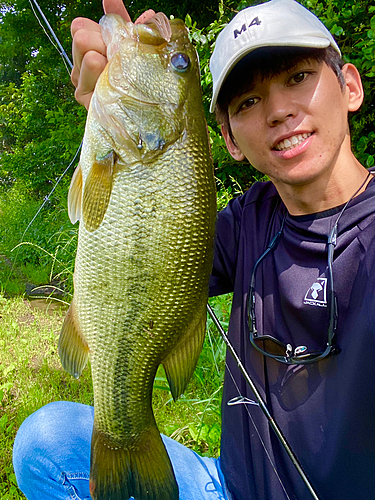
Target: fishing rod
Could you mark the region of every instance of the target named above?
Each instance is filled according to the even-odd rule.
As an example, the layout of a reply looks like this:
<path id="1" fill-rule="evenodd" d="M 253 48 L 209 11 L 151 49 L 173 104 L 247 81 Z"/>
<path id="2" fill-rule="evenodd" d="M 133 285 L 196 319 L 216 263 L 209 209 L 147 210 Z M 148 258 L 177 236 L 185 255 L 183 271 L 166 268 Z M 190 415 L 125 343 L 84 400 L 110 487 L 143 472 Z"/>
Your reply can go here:
<path id="1" fill-rule="evenodd" d="M 71 70 L 73 69 L 73 65 L 65 51 L 63 47 L 49 23 L 47 19 L 39 5 L 36 0 L 29 0 L 32 7 L 32 2 L 38 10 L 49 31 L 53 37 L 60 51 L 60 54 L 65 60 L 69 66 Z M 39 21 L 38 17 L 36 16 L 38 20 Z M 35 11 L 34 14 L 36 15 Z M 42 28 L 44 29 L 43 25 Z"/>
<path id="2" fill-rule="evenodd" d="M 29 0 L 32 9 L 34 14 L 42 28 L 51 42 L 57 49 L 59 53 L 65 60 L 71 69 L 74 67 L 71 61 L 59 40 L 56 35 L 54 31 L 36 0 Z M 21 241 L 22 242 L 25 235 L 28 230 L 41 211 L 44 207 L 46 203 L 50 201 L 51 196 L 57 187 L 68 171 L 74 163 L 81 149 L 82 145 L 82 140 L 71 161 L 64 171 L 60 176 L 51 190 L 48 195 L 46 195 L 42 204 L 32 219 L 27 226 L 22 236 Z M 34 9 L 33 3 L 39 12 L 48 29 L 56 42 L 57 48 L 53 43 L 37 15 Z"/>
<path id="3" fill-rule="evenodd" d="M 209 304 L 207 304 L 207 310 L 211 318 L 222 337 L 231 354 L 235 360 L 237 365 L 246 381 L 253 393 L 259 406 L 266 417 L 271 427 L 275 433 L 281 444 L 291 460 L 304 483 L 310 492 L 314 500 L 319 500 L 318 496 L 305 473 L 299 461 L 290 446 L 277 423 L 273 418 L 266 404 L 248 372 L 242 363 L 236 351 L 230 341 L 227 335 L 215 313 Z"/>

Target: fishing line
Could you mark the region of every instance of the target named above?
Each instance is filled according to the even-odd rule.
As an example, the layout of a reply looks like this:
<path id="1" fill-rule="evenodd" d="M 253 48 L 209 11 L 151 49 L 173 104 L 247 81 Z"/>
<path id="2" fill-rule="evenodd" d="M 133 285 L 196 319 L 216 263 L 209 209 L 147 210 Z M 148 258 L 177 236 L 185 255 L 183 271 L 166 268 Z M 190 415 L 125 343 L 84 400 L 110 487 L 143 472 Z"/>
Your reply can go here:
<path id="1" fill-rule="evenodd" d="M 39 24 L 49 40 L 59 53 L 62 58 L 69 75 L 71 74 L 67 66 L 67 63 L 72 70 L 73 66 L 62 45 L 58 39 L 54 31 L 36 0 L 29 0 L 31 8 Z M 73 158 L 62 174 L 60 176 L 49 194 L 45 197 L 43 202 L 34 216 L 27 226 L 22 236 L 19 244 L 15 247 L 17 251 L 10 270 L 7 280 L 9 280 L 14 268 L 18 255 L 19 249 L 23 242 L 26 233 L 48 201 L 60 182 L 66 174 L 75 161 L 82 146 L 82 140 L 76 151 Z M 49 35 L 39 18 L 34 8 L 33 3 L 34 3 L 48 28 L 56 42 L 56 45 Z"/>
<path id="2" fill-rule="evenodd" d="M 66 174 L 67 172 L 75 161 L 80 151 L 82 146 L 82 141 L 81 143 L 78 147 L 73 158 L 62 174 L 60 176 L 52 189 L 49 194 L 45 196 L 43 203 L 39 208 L 33 218 L 29 223 L 24 232 L 21 239 L 21 244 L 23 241 L 23 239 L 27 231 L 30 227 L 41 211 L 47 202 L 50 201 L 50 198 L 60 182 Z"/>
<path id="3" fill-rule="evenodd" d="M 281 478 L 277 470 L 276 465 L 273 461 L 271 455 L 268 450 L 264 441 L 257 427 L 249 409 L 249 404 L 259 406 L 259 404 L 255 402 L 249 400 L 241 395 L 241 393 L 232 373 L 226 362 L 225 365 L 238 392 L 241 399 L 236 402 L 231 404 L 243 404 L 251 421 L 261 443 L 265 453 L 268 459 L 284 493 L 287 499 L 291 500 L 289 496 Z M 230 406 L 230 402 L 226 403 Z"/>
<path id="4" fill-rule="evenodd" d="M 39 5 L 36 0 L 29 0 L 30 5 L 35 16 L 43 30 L 46 35 L 51 43 L 59 53 L 63 60 L 66 68 L 69 74 L 71 74 L 67 67 L 66 62 L 72 71 L 73 65 L 56 35 Z M 41 22 L 34 8 L 33 3 L 34 3 L 47 27 L 50 32 L 55 40 L 56 44 L 52 40 L 45 28 Z"/>

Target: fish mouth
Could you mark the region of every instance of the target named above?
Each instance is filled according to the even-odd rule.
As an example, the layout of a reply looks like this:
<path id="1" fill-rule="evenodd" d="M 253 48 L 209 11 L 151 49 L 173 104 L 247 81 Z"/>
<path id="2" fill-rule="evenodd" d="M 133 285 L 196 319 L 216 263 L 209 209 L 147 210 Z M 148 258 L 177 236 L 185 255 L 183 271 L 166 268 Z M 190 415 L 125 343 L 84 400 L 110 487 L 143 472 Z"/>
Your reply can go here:
<path id="1" fill-rule="evenodd" d="M 160 45 L 171 40 L 172 35 L 172 31 L 169 19 L 167 17 L 164 13 L 158 12 L 144 24 L 133 24 L 133 37 L 139 42 L 151 45 Z"/>

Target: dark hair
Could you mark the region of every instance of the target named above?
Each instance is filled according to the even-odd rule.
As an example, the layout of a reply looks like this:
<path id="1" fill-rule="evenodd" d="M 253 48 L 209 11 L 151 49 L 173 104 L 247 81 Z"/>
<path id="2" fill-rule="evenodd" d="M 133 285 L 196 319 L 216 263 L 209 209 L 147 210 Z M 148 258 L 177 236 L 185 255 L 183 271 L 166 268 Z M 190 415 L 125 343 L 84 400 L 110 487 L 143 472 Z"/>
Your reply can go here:
<path id="1" fill-rule="evenodd" d="M 233 99 L 243 94 L 251 87 L 256 79 L 263 81 L 284 71 L 290 70 L 295 66 L 304 61 L 312 61 L 323 62 L 334 71 L 338 79 L 342 91 L 345 86 L 345 80 L 342 71 L 344 62 L 337 51 L 332 46 L 323 49 L 300 47 L 270 47 L 257 49 L 246 56 L 233 68 L 224 82 L 218 96 L 215 112 L 218 123 L 226 126 L 232 139 L 234 141 L 229 123 L 228 107 Z"/>

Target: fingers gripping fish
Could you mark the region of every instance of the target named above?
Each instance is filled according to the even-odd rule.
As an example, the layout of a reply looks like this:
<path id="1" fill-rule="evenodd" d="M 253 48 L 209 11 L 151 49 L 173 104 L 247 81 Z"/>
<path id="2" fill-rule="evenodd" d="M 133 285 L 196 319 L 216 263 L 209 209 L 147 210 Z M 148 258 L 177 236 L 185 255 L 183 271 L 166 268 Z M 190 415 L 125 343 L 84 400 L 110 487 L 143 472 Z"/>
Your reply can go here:
<path id="1" fill-rule="evenodd" d="M 90 491 L 93 498 L 103 500 L 124 500 L 132 496 L 137 500 L 178 500 L 178 490 L 173 471 L 154 419 L 151 402 L 153 382 L 158 366 L 163 363 L 174 400 L 181 395 L 194 370 L 204 339 L 209 275 L 211 270 L 216 204 L 214 178 L 201 94 L 197 56 L 189 40 L 186 28 L 180 19 L 169 21 L 164 14 L 158 14 L 147 24 L 132 24 L 111 13 L 101 20 L 103 38 L 107 46 L 108 63 L 97 84 L 89 110 L 80 162 L 73 176 L 68 198 L 69 214 L 72 222 L 80 221 L 74 277 L 74 297 L 64 322 L 59 340 L 59 353 L 64 369 L 78 378 L 90 357 L 93 382 L 95 415 L 91 451 Z"/>

